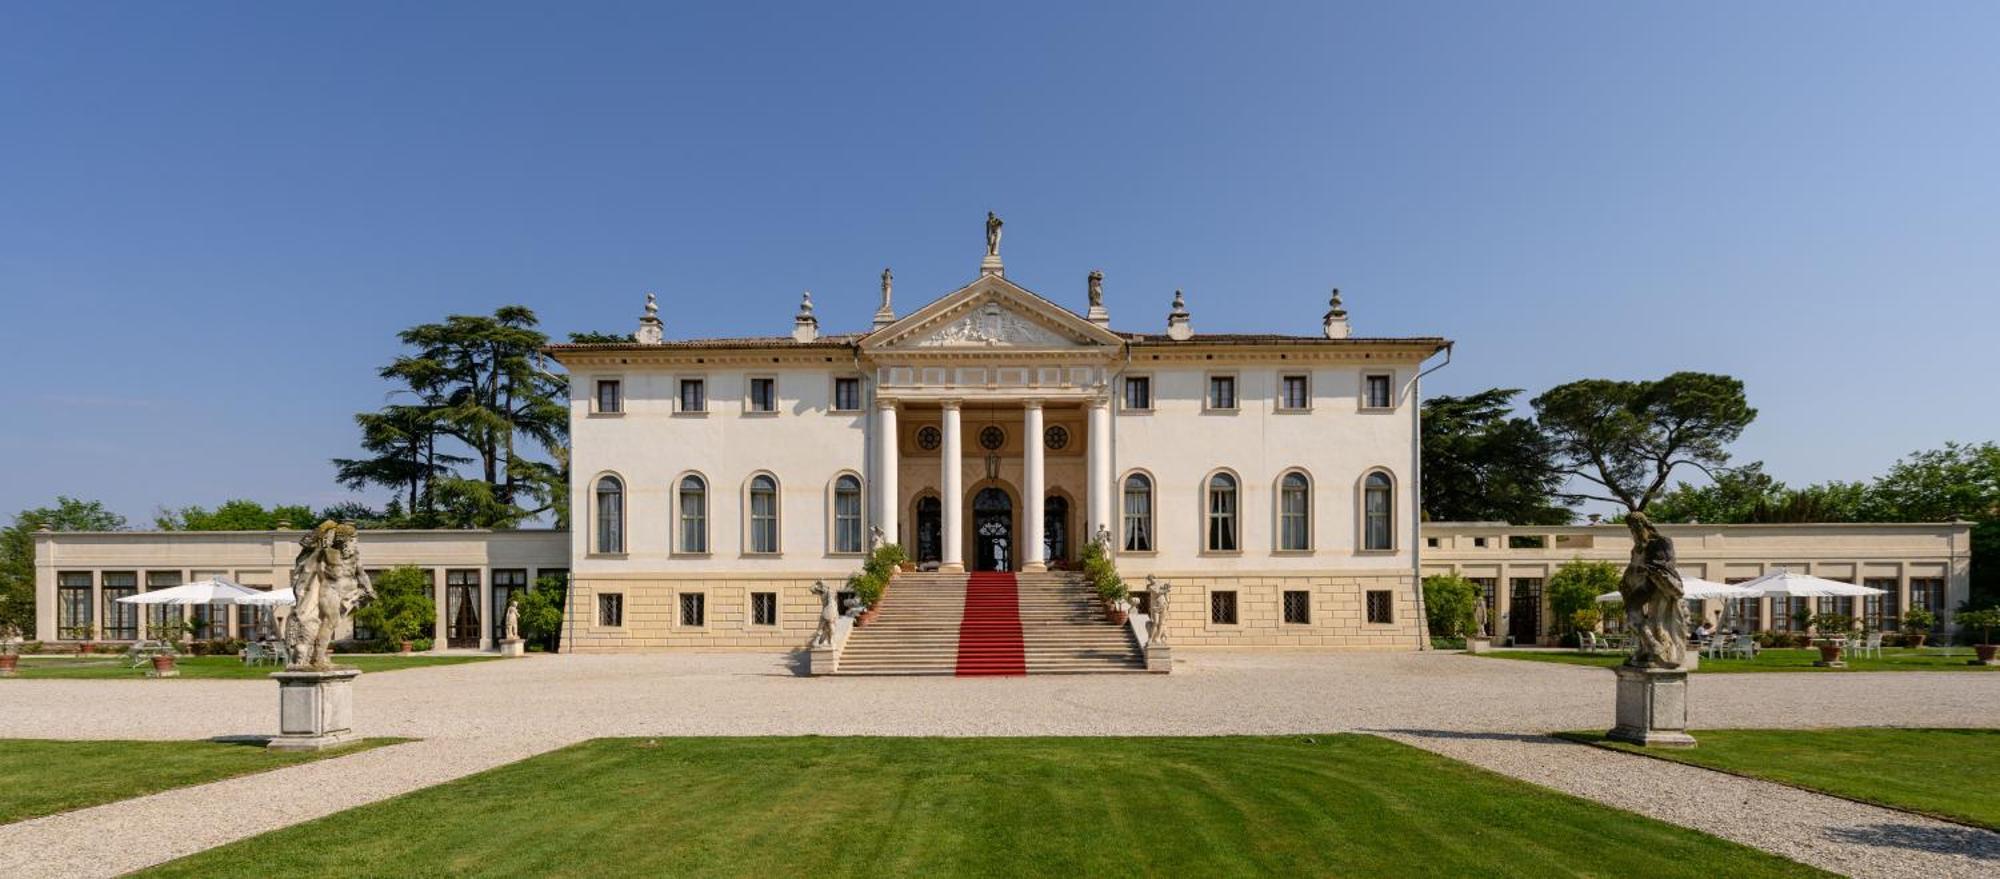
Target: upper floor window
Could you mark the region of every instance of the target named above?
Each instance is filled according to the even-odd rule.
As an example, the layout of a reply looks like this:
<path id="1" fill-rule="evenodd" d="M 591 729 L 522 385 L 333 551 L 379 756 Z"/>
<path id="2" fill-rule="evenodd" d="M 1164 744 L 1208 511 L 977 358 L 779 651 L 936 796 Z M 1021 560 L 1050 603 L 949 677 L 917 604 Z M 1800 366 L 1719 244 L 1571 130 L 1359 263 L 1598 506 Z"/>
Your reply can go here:
<path id="1" fill-rule="evenodd" d="M 834 411 L 858 411 L 862 408 L 861 389 L 861 379 L 853 377 L 839 377 L 834 380 L 833 406 Z"/>
<path id="2" fill-rule="evenodd" d="M 1390 376 L 1386 374 L 1371 374 L 1364 377 L 1364 395 L 1363 404 L 1365 408 L 1376 409 L 1387 409 L 1393 407 L 1393 402 Z"/>
<path id="3" fill-rule="evenodd" d="M 678 488 L 679 526 L 677 550 L 684 553 L 705 553 L 709 550 L 707 522 L 706 483 L 700 476 L 690 474 L 683 477 Z"/>
<path id="4" fill-rule="evenodd" d="M 777 412 L 776 379 L 768 377 L 750 378 L 749 389 L 749 411 L 763 413 Z"/>
<path id="5" fill-rule="evenodd" d="M 1207 491 L 1207 510 L 1206 549 L 1211 552 L 1236 552 L 1239 548 L 1238 484 L 1234 476 L 1227 473 L 1217 473 L 1210 478 Z"/>
<path id="6" fill-rule="evenodd" d="M 607 475 L 599 479 L 595 487 L 596 515 L 597 522 L 595 551 L 599 553 L 615 554 L 625 552 L 623 486 L 618 478 Z"/>
<path id="7" fill-rule="evenodd" d="M 700 413 L 706 411 L 705 379 L 697 378 L 683 378 L 678 382 L 678 397 L 679 411 L 685 413 Z"/>
<path id="8" fill-rule="evenodd" d="M 1208 378 L 1207 408 L 1211 410 L 1233 410 L 1237 408 L 1237 390 L 1235 377 L 1227 375 L 1215 375 Z"/>
<path id="9" fill-rule="evenodd" d="M 1123 549 L 1128 552 L 1153 552 L 1153 510 L 1152 483 L 1146 475 L 1134 473 L 1126 478 L 1123 489 Z"/>
<path id="10" fill-rule="evenodd" d="M 779 552 L 779 520 L 778 485 L 775 479 L 769 475 L 761 474 L 752 478 L 749 489 L 749 551 L 753 553 L 771 554 Z"/>
<path id="11" fill-rule="evenodd" d="M 608 379 L 601 379 L 596 381 L 596 412 L 608 414 L 622 412 L 622 388 L 620 380 Z"/>
<path id="12" fill-rule="evenodd" d="M 1148 411 L 1152 409 L 1152 398 L 1150 376 L 1129 376 L 1124 379 L 1124 408 L 1129 411 Z"/>
<path id="13" fill-rule="evenodd" d="M 1375 551 L 1394 550 L 1393 527 L 1393 484 L 1388 475 L 1379 471 L 1368 473 L 1364 480 L 1363 497 L 1363 509 L 1364 549 Z"/>
<path id="14" fill-rule="evenodd" d="M 1307 551 L 1311 549 L 1310 499 L 1310 482 L 1302 472 L 1294 471 L 1285 474 L 1280 481 L 1279 497 L 1280 551 Z"/>
<path id="15" fill-rule="evenodd" d="M 1280 383 L 1279 394 L 1279 409 L 1301 411 L 1311 408 L 1309 376 L 1302 374 L 1283 376 Z"/>
<path id="16" fill-rule="evenodd" d="M 838 553 L 860 553 L 864 551 L 862 486 L 860 480 L 852 475 L 842 475 L 836 479 L 834 489 L 834 551 Z"/>

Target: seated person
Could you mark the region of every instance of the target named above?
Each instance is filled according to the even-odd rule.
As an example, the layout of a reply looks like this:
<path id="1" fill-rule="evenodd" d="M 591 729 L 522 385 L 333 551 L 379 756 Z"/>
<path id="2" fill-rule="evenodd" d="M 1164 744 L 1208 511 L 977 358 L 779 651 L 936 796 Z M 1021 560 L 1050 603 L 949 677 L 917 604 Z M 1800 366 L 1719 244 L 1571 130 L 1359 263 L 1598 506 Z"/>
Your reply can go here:
<path id="1" fill-rule="evenodd" d="M 1705 620 L 1694 630 L 1693 636 L 1696 641 L 1704 642 L 1713 636 L 1715 630 L 1712 624 Z"/>

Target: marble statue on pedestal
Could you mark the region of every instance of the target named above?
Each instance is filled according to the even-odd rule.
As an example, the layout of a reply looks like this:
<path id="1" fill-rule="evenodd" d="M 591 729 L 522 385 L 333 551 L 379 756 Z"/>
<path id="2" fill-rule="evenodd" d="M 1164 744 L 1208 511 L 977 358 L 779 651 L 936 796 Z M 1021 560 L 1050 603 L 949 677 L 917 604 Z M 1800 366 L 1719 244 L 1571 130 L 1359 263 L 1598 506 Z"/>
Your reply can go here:
<path id="1" fill-rule="evenodd" d="M 1165 645 L 1167 638 L 1166 619 L 1172 585 L 1166 581 L 1158 581 L 1154 575 L 1149 574 L 1146 579 L 1148 600 L 1147 638 L 1149 647 Z"/>
<path id="2" fill-rule="evenodd" d="M 816 581 L 811 588 L 812 593 L 821 597 L 822 602 L 817 631 L 810 646 L 817 647 L 833 647 L 834 628 L 841 615 L 836 591 L 828 588 L 823 581 Z"/>
<path id="3" fill-rule="evenodd" d="M 517 641 L 521 640 L 519 628 L 520 615 L 518 601 L 510 597 L 503 620 L 504 639 L 508 641 Z"/>
<path id="4" fill-rule="evenodd" d="M 331 646 L 342 623 L 359 603 L 373 595 L 372 582 L 359 563 L 358 532 L 354 526 L 326 521 L 300 539 L 301 548 L 294 562 L 291 583 L 297 600 L 285 622 L 284 639 L 292 659 L 287 670 L 327 671 L 333 668 Z"/>
<path id="5" fill-rule="evenodd" d="M 1624 602 L 1628 631 L 1632 633 L 1634 646 L 1624 665 L 1637 668 L 1680 669 L 1685 660 L 1688 632 L 1684 587 L 1678 570 L 1673 542 L 1661 533 L 1644 513 L 1632 512 L 1625 521 L 1634 541 L 1629 563 L 1621 579 L 1619 590 Z"/>

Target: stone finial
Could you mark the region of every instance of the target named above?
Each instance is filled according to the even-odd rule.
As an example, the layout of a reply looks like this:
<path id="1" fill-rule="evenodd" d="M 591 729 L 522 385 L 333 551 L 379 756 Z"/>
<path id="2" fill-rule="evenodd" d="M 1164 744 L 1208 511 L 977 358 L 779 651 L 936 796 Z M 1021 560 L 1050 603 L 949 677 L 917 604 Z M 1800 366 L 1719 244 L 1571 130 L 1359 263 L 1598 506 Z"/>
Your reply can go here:
<path id="1" fill-rule="evenodd" d="M 1101 270 L 1092 270 L 1087 277 L 1087 288 L 1088 306 L 1087 319 L 1098 326 L 1108 326 L 1109 320 L 1108 312 L 1103 304 L 1103 293 L 1102 289 L 1103 277 Z"/>
<path id="2" fill-rule="evenodd" d="M 291 521 L 287 519 L 279 519 L 275 524 L 274 530 L 284 531 L 293 529 L 293 525 Z"/>
<path id="3" fill-rule="evenodd" d="M 881 275 L 881 301 L 878 309 L 874 316 L 873 325 L 877 329 L 887 326 L 896 320 L 892 305 L 892 292 L 893 274 L 890 268 L 885 267 Z"/>
<path id="4" fill-rule="evenodd" d="M 1325 314 L 1323 320 L 1323 332 L 1328 339 L 1341 339 L 1349 337 L 1350 329 L 1347 313 L 1343 305 L 1338 287 L 1332 289 L 1329 301 L 1329 309 Z"/>
<path id="5" fill-rule="evenodd" d="M 1167 325 L 1167 334 L 1169 338 L 1178 341 L 1185 341 L 1191 338 L 1194 334 L 1191 324 L 1191 317 L 1186 307 L 1182 291 L 1176 289 Z"/>
<path id="6" fill-rule="evenodd" d="M 54 529 L 50 523 L 46 522 L 41 522 L 36 530 L 40 533 L 52 533 Z"/>
<path id="7" fill-rule="evenodd" d="M 654 345 L 662 344 L 664 340 L 664 324 L 659 316 L 656 295 L 648 293 L 639 328 L 633 337 L 639 344 Z"/>
<path id="8" fill-rule="evenodd" d="M 802 297 L 800 309 L 795 318 L 795 323 L 792 335 L 795 342 L 802 343 L 812 342 L 819 337 L 818 322 L 814 314 L 810 291 L 805 291 Z"/>

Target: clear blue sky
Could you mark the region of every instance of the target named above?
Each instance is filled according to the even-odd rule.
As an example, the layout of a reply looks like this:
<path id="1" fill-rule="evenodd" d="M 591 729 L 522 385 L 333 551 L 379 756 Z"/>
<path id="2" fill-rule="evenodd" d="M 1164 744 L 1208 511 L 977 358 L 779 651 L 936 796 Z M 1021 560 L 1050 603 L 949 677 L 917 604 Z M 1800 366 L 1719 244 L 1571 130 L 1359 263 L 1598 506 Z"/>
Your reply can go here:
<path id="1" fill-rule="evenodd" d="M 326 459 L 356 452 L 350 415 L 384 401 L 374 370 L 396 353 L 395 330 L 449 313 L 530 304 L 552 330 L 630 331 L 645 292 L 659 292 L 671 335 L 782 333 L 807 287 L 830 330 L 860 329 L 873 309 L 879 269 L 894 266 L 904 309 L 974 276 L 986 209 L 1004 216 L 1009 277 L 1080 309 L 1086 272 L 1102 268 L 1116 326 L 1158 329 L 1179 286 L 1201 331 L 1315 331 L 1329 285 L 1341 286 L 1361 334 L 1441 334 L 1459 341 L 1456 362 L 1426 385 L 1435 394 L 1703 368 L 1742 376 L 1762 416 L 1736 450 L 1791 482 L 1869 477 L 1908 450 L 1999 435 L 2000 6 L 1990 3 L 1516 4 L 947 4 L 640 5 L 12 3 L 0 9 L 0 347 L 13 380 L 0 385 L 0 514 L 69 494 L 101 499 L 142 523 L 156 507 L 237 498 L 321 504 L 346 499 Z"/>

